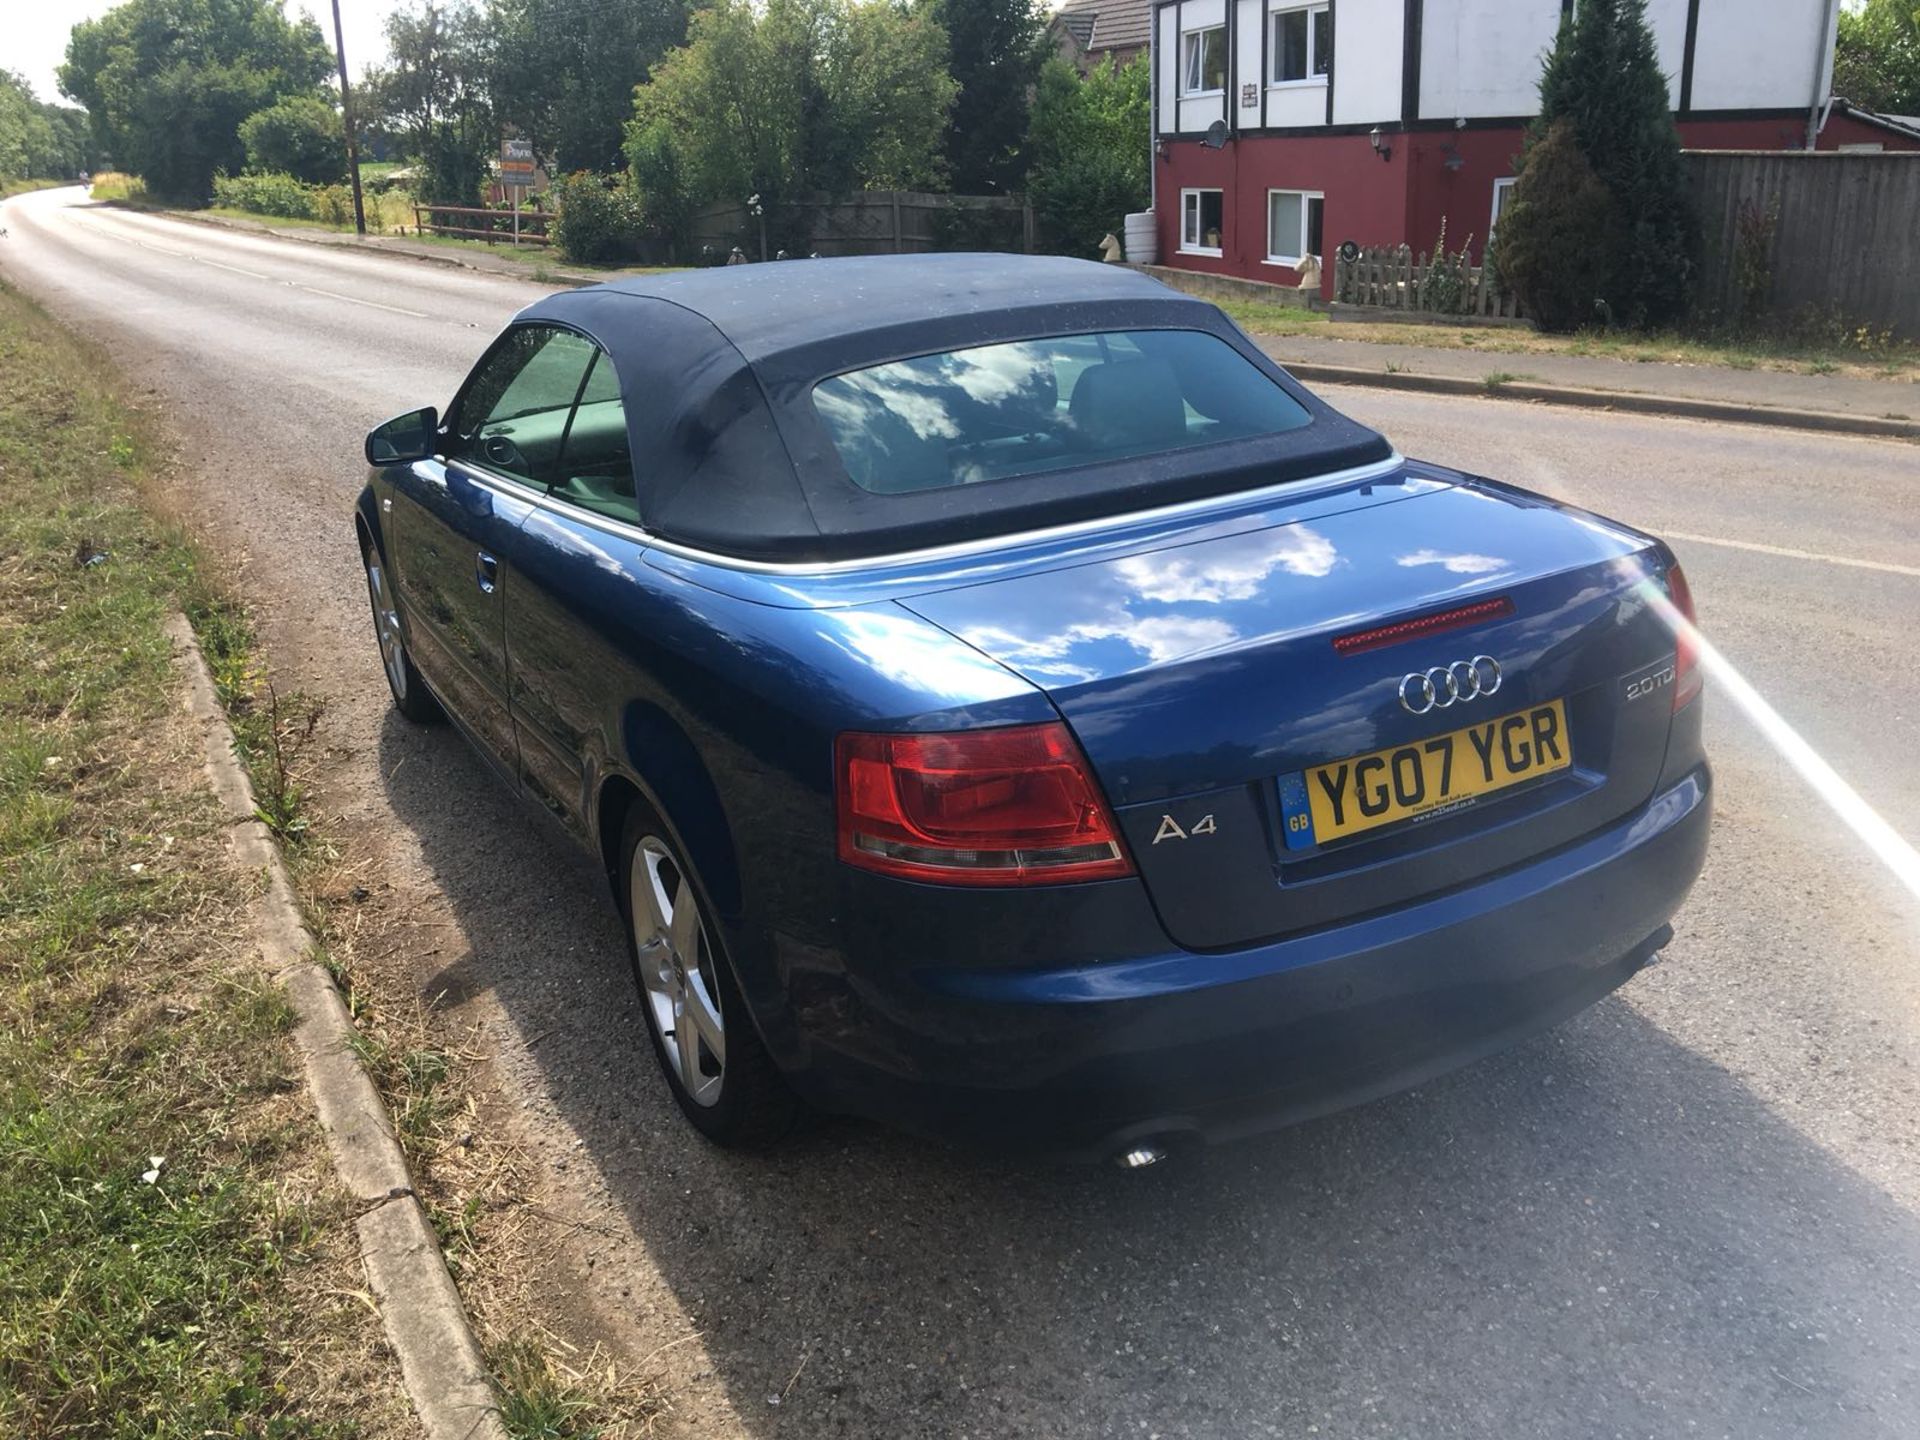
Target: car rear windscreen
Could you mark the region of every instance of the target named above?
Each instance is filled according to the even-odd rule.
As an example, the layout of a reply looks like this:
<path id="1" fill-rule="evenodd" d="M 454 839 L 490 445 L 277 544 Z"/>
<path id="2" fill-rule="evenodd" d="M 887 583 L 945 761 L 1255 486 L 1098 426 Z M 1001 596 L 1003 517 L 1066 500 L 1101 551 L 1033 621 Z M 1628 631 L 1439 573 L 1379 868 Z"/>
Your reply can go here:
<path id="1" fill-rule="evenodd" d="M 1224 340 L 1196 330 L 1139 330 L 1057 336 L 961 349 L 882 364 L 833 376 L 814 386 L 813 404 L 854 483 L 880 495 L 917 492 L 1176 451 L 1217 442 L 1283 433 L 1310 425 L 1310 413 Z"/>

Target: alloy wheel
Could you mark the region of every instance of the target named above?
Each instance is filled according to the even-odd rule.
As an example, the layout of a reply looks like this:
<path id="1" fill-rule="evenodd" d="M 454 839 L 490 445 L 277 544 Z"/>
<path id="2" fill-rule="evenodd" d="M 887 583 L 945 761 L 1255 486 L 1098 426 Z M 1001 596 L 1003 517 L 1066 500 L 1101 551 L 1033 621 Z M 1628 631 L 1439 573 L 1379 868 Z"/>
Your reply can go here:
<path id="1" fill-rule="evenodd" d="M 390 594 L 384 567 L 376 556 L 369 554 L 366 559 L 366 573 L 377 638 L 383 665 L 396 699 L 404 705 L 407 698 L 408 684 L 405 646 L 400 627 L 400 618 Z"/>
<path id="2" fill-rule="evenodd" d="M 726 1043 L 715 963 L 693 885 L 660 837 L 648 834 L 635 846 L 629 881 L 630 906 L 640 978 L 650 1016 L 673 1074 L 690 1100 L 706 1108 L 718 1103 L 724 1086 Z"/>

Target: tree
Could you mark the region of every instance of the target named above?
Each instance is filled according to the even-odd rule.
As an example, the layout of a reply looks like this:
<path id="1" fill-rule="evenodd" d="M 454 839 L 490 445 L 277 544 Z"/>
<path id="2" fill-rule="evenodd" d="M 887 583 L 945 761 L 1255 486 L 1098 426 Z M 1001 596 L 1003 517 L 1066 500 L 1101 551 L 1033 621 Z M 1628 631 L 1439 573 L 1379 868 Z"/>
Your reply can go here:
<path id="1" fill-rule="evenodd" d="M 361 89 L 368 109 L 425 171 L 421 195 L 432 204 L 475 204 L 497 144 L 497 127 L 488 92 L 488 32 L 482 15 L 468 4 L 415 0 L 409 7 L 395 10 L 385 21 L 390 63 L 368 73 Z"/>
<path id="2" fill-rule="evenodd" d="M 952 186 L 960 193 L 1008 193 L 1019 189 L 1025 178 L 1027 159 L 1023 146 L 1029 127 L 1029 99 L 1047 53 L 1043 42 L 1044 20 L 1033 0 L 924 0 L 927 9 L 949 35 L 948 70 L 959 88 L 945 145 Z"/>
<path id="3" fill-rule="evenodd" d="M 1579 146 L 1572 121 L 1563 117 L 1530 147 L 1516 185 L 1514 198 L 1499 226 L 1496 263 L 1503 281 L 1512 286 L 1539 327 L 1550 332 L 1572 331 L 1595 321 L 1596 305 L 1608 282 L 1608 255 L 1598 240 L 1614 230 L 1613 201 Z"/>
<path id="4" fill-rule="evenodd" d="M 945 70 L 946 36 L 928 15 L 898 8 L 884 0 L 765 0 L 720 0 L 693 17 L 687 44 L 665 56 L 636 94 L 626 149 L 648 217 L 671 232 L 666 215 L 686 216 L 697 204 L 759 196 L 768 209 L 807 193 L 843 194 L 862 187 L 936 186 L 945 178 L 939 143 L 956 86 Z"/>
<path id="5" fill-rule="evenodd" d="M 257 173 L 284 173 L 310 184 L 339 183 L 345 176 L 344 135 L 342 117 L 332 104 L 316 96 L 289 97 L 248 117 L 240 126 L 240 137 L 246 153 L 248 168 Z"/>
<path id="6" fill-rule="evenodd" d="M 192 203 L 206 202 L 215 170 L 239 171 L 246 159 L 238 131 L 244 119 L 287 96 L 316 94 L 331 68 L 330 52 L 311 18 L 287 19 L 276 0 L 131 0 L 74 27 L 59 78 L 62 91 L 87 106 L 97 143 L 123 167 L 140 174 L 155 193 Z"/>
<path id="7" fill-rule="evenodd" d="M 28 82 L 16 73 L 0 69 L 0 177 L 12 179 L 70 178 L 92 166 L 92 152 L 84 111 L 39 101 Z"/>
<path id="8" fill-rule="evenodd" d="M 1056 56 L 1043 67 L 1036 88 L 1026 149 L 1030 164 L 1029 191 L 1043 249 L 1091 257 L 1106 233 L 1120 233 L 1125 214 L 1145 208 L 1149 195 L 1150 69 L 1144 54 L 1123 68 L 1101 65 L 1083 79 L 1072 65 Z"/>
<path id="9" fill-rule="evenodd" d="M 1843 8 L 1839 15 L 1833 84 L 1835 92 L 1861 108 L 1887 114 L 1920 115 L 1920 4 L 1912 0 L 1866 0 L 1863 8 Z"/>
<path id="10" fill-rule="evenodd" d="M 1598 250 L 1605 263 L 1595 294 L 1601 318 L 1637 325 L 1659 324 L 1678 318 L 1686 308 L 1698 262 L 1700 232 L 1687 185 L 1663 75 L 1642 0 L 1585 0 L 1563 22 L 1540 79 L 1541 113 L 1531 128 L 1518 173 L 1523 178 L 1534 151 L 1563 119 L 1576 146 L 1609 198 L 1608 229 L 1590 234 L 1583 243 Z M 1502 251 L 1512 227 L 1502 219 Z"/>
<path id="11" fill-rule="evenodd" d="M 634 86 L 644 82 L 659 58 L 686 38 L 686 0 L 492 0 L 490 13 L 493 60 L 491 90 L 498 118 L 532 141 L 537 154 L 555 169 L 607 171 L 622 168 L 625 126 L 632 116 Z"/>

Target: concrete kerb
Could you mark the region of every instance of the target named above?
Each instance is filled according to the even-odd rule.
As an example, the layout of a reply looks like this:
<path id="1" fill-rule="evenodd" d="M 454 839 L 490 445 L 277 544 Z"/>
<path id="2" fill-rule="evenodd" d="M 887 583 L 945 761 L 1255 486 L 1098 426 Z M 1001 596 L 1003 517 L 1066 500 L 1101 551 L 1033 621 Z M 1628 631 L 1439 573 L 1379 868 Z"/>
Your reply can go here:
<path id="1" fill-rule="evenodd" d="M 1443 376 L 1311 363 L 1292 363 L 1277 355 L 1274 359 L 1298 379 L 1306 383 L 1369 386 L 1424 393 L 1517 400 L 1674 417 L 1839 433 L 1886 439 L 1920 440 L 1920 421 L 1822 411 L 1810 411 L 1728 401 L 1640 392 L 1588 389 L 1519 381 L 1490 382 L 1467 377 Z"/>
<path id="2" fill-rule="evenodd" d="M 309 1092 L 343 1184 L 362 1210 L 355 1226 L 371 1289 L 418 1417 L 430 1440 L 508 1440 L 481 1351 L 427 1217 L 418 1200 L 388 1113 L 354 1046 L 355 1031 L 332 977 L 314 958 L 315 942 L 302 919 L 280 854 L 257 811 L 248 778 L 234 751 L 233 736 L 190 624 L 175 614 L 166 627 L 183 660 L 186 710 L 202 733 L 205 770 L 224 813 L 234 818 L 227 831 L 236 856 L 246 869 L 263 877 L 252 915 L 262 968 L 284 987 L 297 1017 L 294 1038 L 303 1060 Z"/>

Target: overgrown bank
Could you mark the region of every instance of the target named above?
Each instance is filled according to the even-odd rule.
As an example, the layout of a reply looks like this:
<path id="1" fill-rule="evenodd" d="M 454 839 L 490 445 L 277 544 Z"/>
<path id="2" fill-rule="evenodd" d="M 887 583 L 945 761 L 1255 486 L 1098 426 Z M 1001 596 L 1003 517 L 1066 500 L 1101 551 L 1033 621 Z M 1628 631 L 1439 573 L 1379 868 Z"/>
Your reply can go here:
<path id="1" fill-rule="evenodd" d="M 244 626 L 201 580 L 190 548 L 137 504 L 137 483 L 153 457 L 147 429 L 104 388 L 100 365 L 12 289 L 0 285 L 0 1433 L 31 1437 L 261 1433 L 307 1436 L 404 1434 L 412 1423 L 376 1319 L 355 1294 L 363 1285 L 350 1219 L 332 1184 L 328 1152 L 302 1098 L 285 1000 L 252 967 L 244 907 L 256 878 L 235 873 L 199 765 L 199 738 L 182 717 L 164 618 L 179 605 L 214 623 L 216 664 L 244 668 Z"/>

